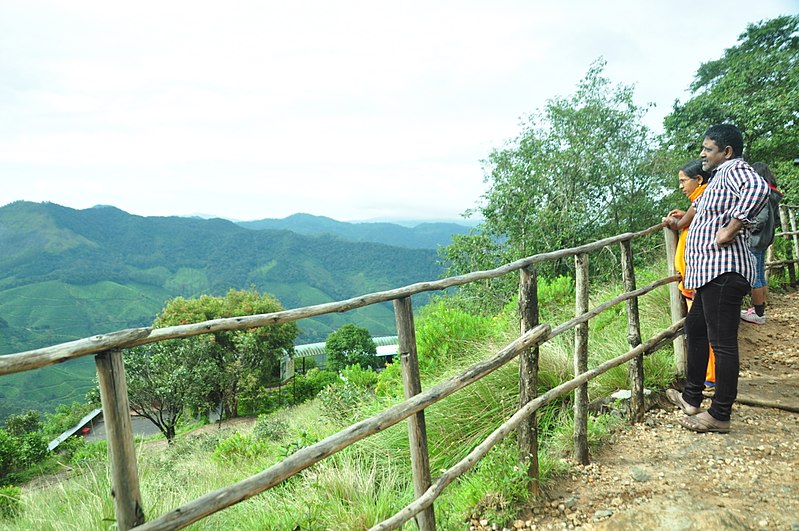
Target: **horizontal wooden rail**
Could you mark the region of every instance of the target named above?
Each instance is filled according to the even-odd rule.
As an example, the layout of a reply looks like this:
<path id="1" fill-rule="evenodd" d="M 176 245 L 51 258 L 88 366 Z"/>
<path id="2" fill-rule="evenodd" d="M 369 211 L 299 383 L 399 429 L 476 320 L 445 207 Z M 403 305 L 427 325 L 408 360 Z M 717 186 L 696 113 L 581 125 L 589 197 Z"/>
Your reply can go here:
<path id="1" fill-rule="evenodd" d="M 673 275 L 656 281 L 648 285 L 630 292 L 626 292 L 597 306 L 591 310 L 563 323 L 552 330 L 546 339 L 549 340 L 574 327 L 579 324 L 584 323 L 595 317 L 614 305 L 650 292 L 659 287 L 669 284 L 673 282 L 677 282 L 681 279 L 680 275 Z"/>
<path id="2" fill-rule="evenodd" d="M 508 345 L 492 358 L 475 364 L 465 371 L 372 417 L 352 425 L 311 446 L 304 448 L 256 475 L 203 496 L 156 519 L 134 528 L 138 531 L 167 530 L 180 529 L 223 509 L 233 505 L 271 488 L 285 479 L 335 453 L 355 442 L 386 429 L 484 377 L 516 357 L 523 350 L 542 342 L 550 332 L 549 325 L 538 325 Z"/>
<path id="3" fill-rule="evenodd" d="M 423 495 L 390 518 L 372 527 L 369 531 L 387 531 L 399 528 L 404 523 L 423 510 L 429 507 L 445 488 L 487 454 L 490 449 L 498 443 L 521 423 L 528 416 L 551 401 L 571 391 L 613 368 L 627 362 L 641 354 L 651 352 L 654 346 L 668 341 L 684 327 L 684 318 L 645 342 L 624 354 L 607 361 L 567 382 L 562 383 L 527 403 L 469 453 L 466 457 L 444 472 Z"/>
<path id="4" fill-rule="evenodd" d="M 793 259 L 791 260 L 785 260 L 770 262 L 765 263 L 765 268 L 781 268 L 787 265 L 799 263 L 799 259 Z"/>
<path id="5" fill-rule="evenodd" d="M 209 333 L 253 328 L 284 323 L 331 313 L 344 312 L 378 303 L 391 301 L 424 292 L 442 290 L 480 280 L 496 278 L 540 262 L 570 257 L 650 234 L 662 228 L 666 225 L 662 223 L 639 232 L 622 234 L 573 248 L 533 255 L 491 270 L 479 271 L 435 281 L 420 282 L 400 288 L 365 295 L 341 301 L 265 314 L 211 320 L 197 323 L 160 328 L 139 328 L 120 331 L 24 352 L 0 356 L 0 375 L 21 372 L 47 366 L 110 349 L 123 349 L 170 339 L 184 338 Z"/>

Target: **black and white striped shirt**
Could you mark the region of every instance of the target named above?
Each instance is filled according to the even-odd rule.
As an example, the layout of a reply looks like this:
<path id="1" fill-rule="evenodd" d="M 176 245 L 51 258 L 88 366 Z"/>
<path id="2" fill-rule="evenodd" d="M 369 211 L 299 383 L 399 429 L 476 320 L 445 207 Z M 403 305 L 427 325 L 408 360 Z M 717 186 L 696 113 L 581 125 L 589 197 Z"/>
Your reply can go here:
<path id="1" fill-rule="evenodd" d="M 685 252 L 686 270 L 684 286 L 690 289 L 698 289 L 722 274 L 729 272 L 738 272 L 751 283 L 755 283 L 755 261 L 748 244 L 749 232 L 747 227 L 755 218 L 767 201 L 769 190 L 767 183 L 743 159 L 737 158 L 722 163 L 715 171 L 705 191 L 694 203 L 695 215 L 688 233 Z M 716 236 L 719 230 L 730 222 L 733 217 L 744 222 L 744 228 L 731 243 L 722 247 L 716 243 Z"/>

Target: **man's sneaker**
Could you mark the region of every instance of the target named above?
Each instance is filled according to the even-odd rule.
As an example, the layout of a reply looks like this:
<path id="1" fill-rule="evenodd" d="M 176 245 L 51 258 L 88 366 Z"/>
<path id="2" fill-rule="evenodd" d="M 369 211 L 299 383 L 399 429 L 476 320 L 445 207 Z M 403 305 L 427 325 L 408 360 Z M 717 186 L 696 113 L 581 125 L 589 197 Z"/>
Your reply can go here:
<path id="1" fill-rule="evenodd" d="M 749 308 L 749 309 L 745 311 L 741 311 L 741 319 L 747 322 L 755 324 L 762 325 L 766 323 L 766 317 L 757 315 L 753 308 Z"/>

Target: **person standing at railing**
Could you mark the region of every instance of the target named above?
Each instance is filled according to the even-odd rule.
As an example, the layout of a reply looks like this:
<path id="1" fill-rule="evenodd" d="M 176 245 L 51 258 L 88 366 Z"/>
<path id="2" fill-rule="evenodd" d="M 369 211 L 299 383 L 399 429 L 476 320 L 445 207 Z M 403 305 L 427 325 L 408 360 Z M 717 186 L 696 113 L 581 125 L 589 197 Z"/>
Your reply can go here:
<path id="1" fill-rule="evenodd" d="M 702 159 L 689 161 L 678 170 L 678 182 L 680 190 L 686 195 L 693 205 L 694 201 L 704 192 L 710 178 L 710 174 L 702 169 Z M 686 270 L 684 252 L 689 228 L 695 212 L 692 208 L 688 212 L 678 209 L 672 209 L 663 220 L 668 227 L 679 232 L 674 261 L 674 266 L 684 280 Z M 705 385 L 715 387 L 715 362 L 712 344 L 709 348 L 709 357 Z M 682 279 L 678 287 L 686 301 L 687 307 L 691 308 L 693 302 L 694 290 L 685 288 Z"/>
<path id="2" fill-rule="evenodd" d="M 766 180 L 770 190 L 767 204 L 758 215 L 751 229 L 750 249 L 755 257 L 757 276 L 752 288 L 751 297 L 752 307 L 741 311 L 741 319 L 747 322 L 761 325 L 766 323 L 765 309 L 767 290 L 767 283 L 765 271 L 765 253 L 774 240 L 776 225 L 779 219 L 779 204 L 783 195 L 777 188 L 777 182 L 767 164 L 760 162 L 756 162 L 751 166 L 758 174 Z"/>
<path id="3" fill-rule="evenodd" d="M 711 179 L 704 193 L 697 199 L 689 210 L 694 212 L 686 242 L 686 270 L 684 286 L 695 291 L 693 304 L 686 318 L 685 329 L 688 346 L 686 383 L 681 394 L 674 389 L 667 391 L 667 397 L 687 414 L 678 421 L 684 428 L 699 432 L 729 432 L 732 406 L 737 396 L 739 364 L 738 335 L 741 305 L 755 280 L 755 261 L 748 244 L 748 225 L 752 223 L 767 201 L 769 189 L 765 181 L 742 158 L 743 138 L 737 127 L 729 124 L 712 125 L 705 133 L 700 157 L 703 161 L 703 170 L 711 172 Z M 709 352 L 709 343 L 713 345 L 716 361 L 716 390 L 709 409 L 705 411 L 701 409 Z"/>

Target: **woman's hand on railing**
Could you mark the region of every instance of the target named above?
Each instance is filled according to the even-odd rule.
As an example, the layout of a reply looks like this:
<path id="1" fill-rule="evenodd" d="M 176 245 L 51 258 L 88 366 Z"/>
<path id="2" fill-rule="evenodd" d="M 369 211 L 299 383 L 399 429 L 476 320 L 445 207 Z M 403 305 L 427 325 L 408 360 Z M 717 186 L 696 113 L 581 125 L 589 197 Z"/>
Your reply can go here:
<path id="1" fill-rule="evenodd" d="M 667 227 L 672 230 L 677 230 L 677 223 L 679 218 L 674 217 L 670 215 L 667 217 L 662 218 L 662 221 L 666 226 Z"/>

